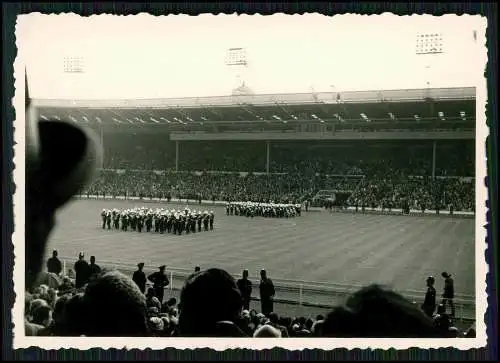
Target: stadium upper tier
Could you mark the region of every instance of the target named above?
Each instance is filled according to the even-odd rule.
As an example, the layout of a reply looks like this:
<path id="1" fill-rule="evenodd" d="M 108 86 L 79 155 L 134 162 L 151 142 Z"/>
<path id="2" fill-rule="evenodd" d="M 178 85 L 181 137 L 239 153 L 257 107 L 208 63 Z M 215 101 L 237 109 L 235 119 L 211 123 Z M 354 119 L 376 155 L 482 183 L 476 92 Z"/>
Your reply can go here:
<path id="1" fill-rule="evenodd" d="M 216 97 L 163 99 L 115 100 L 32 100 L 41 119 L 64 120 L 111 131 L 143 131 L 147 132 L 168 131 L 205 131 L 216 132 L 239 131 L 285 130 L 305 132 L 316 132 L 324 130 L 360 130 L 364 131 L 400 129 L 407 130 L 473 130 L 475 123 L 475 88 L 437 88 L 427 89 L 315 93 L 224 96 Z"/>

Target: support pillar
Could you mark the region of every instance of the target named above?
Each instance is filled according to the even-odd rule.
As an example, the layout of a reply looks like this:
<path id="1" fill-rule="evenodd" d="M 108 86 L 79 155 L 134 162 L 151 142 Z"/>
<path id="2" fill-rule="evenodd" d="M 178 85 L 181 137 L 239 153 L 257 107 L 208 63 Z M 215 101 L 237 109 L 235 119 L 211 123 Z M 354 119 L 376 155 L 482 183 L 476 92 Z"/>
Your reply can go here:
<path id="1" fill-rule="evenodd" d="M 270 168 L 270 141 L 266 141 L 266 173 L 269 174 Z"/>
<path id="2" fill-rule="evenodd" d="M 180 141 L 176 140 L 175 145 L 175 171 L 178 172 L 179 168 L 179 142 Z"/>
<path id="3" fill-rule="evenodd" d="M 434 180 L 435 176 L 436 158 L 436 142 L 434 139 L 433 143 L 432 156 L 432 177 Z"/>

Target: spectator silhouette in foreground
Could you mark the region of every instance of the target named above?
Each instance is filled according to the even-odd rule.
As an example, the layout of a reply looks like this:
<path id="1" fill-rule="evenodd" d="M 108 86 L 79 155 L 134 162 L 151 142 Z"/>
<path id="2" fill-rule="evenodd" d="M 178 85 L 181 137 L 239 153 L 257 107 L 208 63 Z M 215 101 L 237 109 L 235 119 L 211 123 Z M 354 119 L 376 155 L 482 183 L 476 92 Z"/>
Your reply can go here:
<path id="1" fill-rule="evenodd" d="M 444 282 L 444 289 L 442 297 L 442 301 L 441 304 L 442 304 L 446 307 L 447 302 L 450 306 L 451 310 L 451 317 L 454 318 L 455 316 L 455 308 L 453 298 L 454 300 L 454 282 L 450 274 L 446 272 L 442 272 L 441 276 L 445 279 Z"/>
<path id="2" fill-rule="evenodd" d="M 135 271 L 132 278 L 135 283 L 136 283 L 140 290 L 143 294 L 145 293 L 146 285 L 147 281 L 146 276 L 143 270 L 144 266 L 144 262 L 143 264 L 142 262 L 137 265 L 139 269 Z"/>
<path id="3" fill-rule="evenodd" d="M 436 289 L 434 288 L 435 278 L 431 276 L 429 276 L 426 281 L 427 286 L 427 290 L 424 301 L 422 305 L 422 309 L 428 317 L 432 318 L 433 317 L 436 306 Z"/>
<path id="4" fill-rule="evenodd" d="M 153 284 L 153 288 L 155 292 L 155 296 L 156 296 L 162 305 L 163 301 L 164 293 L 164 288 L 169 285 L 170 282 L 165 272 L 167 266 L 163 265 L 159 267 L 159 271 L 155 272 L 148 276 L 148 278 Z"/>
<path id="5" fill-rule="evenodd" d="M 89 283 L 85 291 L 83 298 L 85 313 L 85 321 L 83 327 L 83 335 L 88 336 L 127 337 L 132 337 L 147 336 L 149 332 L 148 325 L 146 303 L 146 299 L 137 286 L 130 278 L 115 270 L 101 272 L 94 280 Z"/>
<path id="6" fill-rule="evenodd" d="M 96 261 L 95 255 L 90 257 L 89 274 L 89 281 L 95 279 L 96 276 L 101 272 L 101 268 L 95 263 Z"/>
<path id="7" fill-rule="evenodd" d="M 267 277 L 267 272 L 263 268 L 260 273 L 261 275 L 261 279 L 259 289 L 260 289 L 261 309 L 262 313 L 267 317 L 273 310 L 273 299 L 275 294 L 275 290 L 274 285 L 271 279 Z"/>
<path id="8" fill-rule="evenodd" d="M 247 335 L 235 324 L 239 321 L 242 308 L 242 300 L 240 292 L 233 277 L 225 271 L 217 268 L 212 268 L 191 276 L 186 281 L 181 291 L 179 304 L 180 310 L 179 323 L 178 327 L 180 336 L 193 337 L 243 337 Z"/>
<path id="9" fill-rule="evenodd" d="M 33 286 L 42 268 L 46 245 L 48 237 L 54 225 L 56 211 L 81 190 L 92 178 L 97 165 L 101 164 L 102 154 L 102 149 L 95 134 L 91 131 L 80 128 L 73 123 L 56 120 L 39 120 L 30 99 L 27 75 L 25 71 L 25 135 L 26 139 L 25 154 L 26 165 L 25 176 L 25 268 L 25 284 L 27 288 Z"/>
<path id="10" fill-rule="evenodd" d="M 75 263 L 74 268 L 76 276 L 75 277 L 75 287 L 78 289 L 84 286 L 84 285 L 88 283 L 90 276 L 90 270 L 89 265 L 86 260 L 85 262 L 85 257 L 83 252 L 80 252 L 78 261 Z"/>
<path id="11" fill-rule="evenodd" d="M 250 303 L 252 290 L 252 282 L 248 279 L 249 273 L 247 269 L 245 269 L 242 274 L 242 278 L 237 281 L 237 285 L 239 289 L 242 296 L 243 302 L 243 309 L 245 310 L 249 310 Z"/>
<path id="12" fill-rule="evenodd" d="M 49 273 L 53 273 L 59 276 L 62 270 L 62 264 L 60 260 L 58 258 L 58 251 L 54 250 L 52 254 L 52 257 L 48 259 L 47 264 L 47 269 Z"/>
<path id="13" fill-rule="evenodd" d="M 417 306 L 394 291 L 384 289 L 377 285 L 371 285 L 361 289 L 349 297 L 345 305 L 334 308 L 327 316 L 322 326 L 323 337 L 351 338 L 420 338 L 436 338 L 440 336 L 431 319 Z"/>

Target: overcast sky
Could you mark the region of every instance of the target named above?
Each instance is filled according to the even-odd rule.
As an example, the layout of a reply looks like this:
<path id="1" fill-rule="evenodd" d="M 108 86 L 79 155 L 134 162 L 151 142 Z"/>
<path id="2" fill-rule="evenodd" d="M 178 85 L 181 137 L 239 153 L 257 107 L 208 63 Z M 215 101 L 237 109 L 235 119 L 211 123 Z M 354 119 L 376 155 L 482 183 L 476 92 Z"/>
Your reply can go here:
<path id="1" fill-rule="evenodd" d="M 337 16 L 333 18 L 320 15 L 289 16 L 285 15 L 262 16 L 208 15 L 194 17 L 180 16 L 154 17 L 146 14 L 133 17 L 99 16 L 88 18 L 71 15 L 51 15 L 33 14 L 19 18 L 17 32 L 19 53 L 28 69 L 31 93 L 33 98 L 76 99 L 166 98 L 229 95 L 237 83 L 236 72 L 225 64 L 226 50 L 232 47 L 243 47 L 247 50 L 248 68 L 242 71 L 243 79 L 255 93 L 288 93 L 332 90 L 333 85 L 337 91 L 412 88 L 424 88 L 428 79 L 432 87 L 474 86 L 483 74 L 485 20 L 478 17 L 452 15 L 441 17 L 423 16 L 401 17 L 391 15 L 377 16 Z M 415 54 L 416 34 L 433 32 L 442 33 L 445 54 L 429 56 Z M 63 61 L 66 56 L 84 57 L 85 74 L 64 74 Z M 477 30 L 478 43 L 474 42 L 473 30 Z"/>

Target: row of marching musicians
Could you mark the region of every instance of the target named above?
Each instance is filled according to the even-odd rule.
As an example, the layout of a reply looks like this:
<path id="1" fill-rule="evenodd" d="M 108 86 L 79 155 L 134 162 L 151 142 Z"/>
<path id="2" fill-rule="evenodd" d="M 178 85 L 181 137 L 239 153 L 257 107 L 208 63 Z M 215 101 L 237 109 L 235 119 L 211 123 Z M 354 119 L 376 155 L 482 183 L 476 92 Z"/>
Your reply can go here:
<path id="1" fill-rule="evenodd" d="M 249 217 L 256 217 L 281 218 L 292 218 L 301 215 L 301 204 L 282 204 L 270 203 L 248 202 L 231 202 L 226 204 L 226 215 L 233 215 Z"/>
<path id="2" fill-rule="evenodd" d="M 143 228 L 148 232 L 171 233 L 180 235 L 184 232 L 188 234 L 202 231 L 202 225 L 204 231 L 214 230 L 214 212 L 191 210 L 187 208 L 182 212 L 179 210 L 171 210 L 160 208 L 154 210 L 150 208 L 142 207 L 123 210 L 116 209 L 103 209 L 101 213 L 102 223 L 102 228 L 121 230 L 126 231 L 130 228 L 133 231 L 142 232 Z"/>

